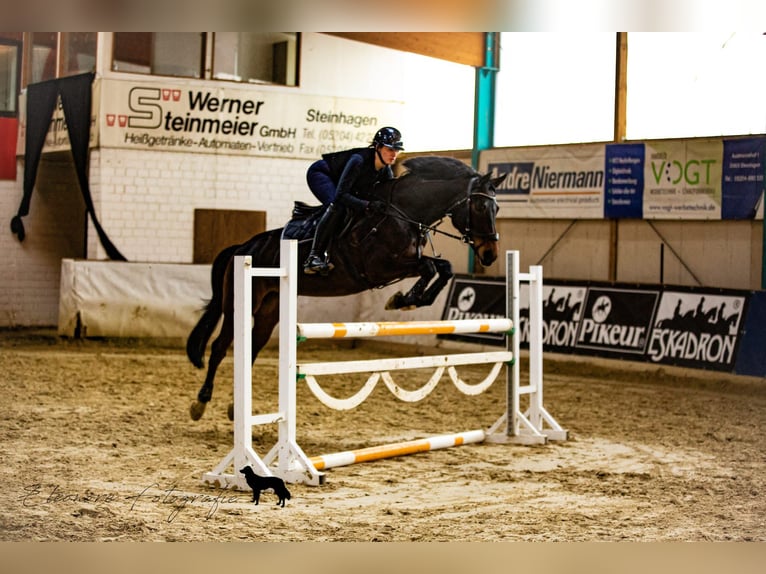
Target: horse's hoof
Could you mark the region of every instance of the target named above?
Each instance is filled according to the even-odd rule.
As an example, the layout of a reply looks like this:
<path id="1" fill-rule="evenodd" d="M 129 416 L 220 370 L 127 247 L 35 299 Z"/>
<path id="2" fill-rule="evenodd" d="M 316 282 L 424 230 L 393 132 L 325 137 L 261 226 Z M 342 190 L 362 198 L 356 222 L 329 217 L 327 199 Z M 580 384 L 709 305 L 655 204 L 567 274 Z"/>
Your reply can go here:
<path id="1" fill-rule="evenodd" d="M 390 297 L 385 306 L 385 310 L 396 310 L 401 308 L 403 296 L 403 293 L 400 291 Z"/>
<path id="2" fill-rule="evenodd" d="M 206 403 L 203 403 L 198 401 L 194 401 L 190 408 L 190 415 L 192 419 L 196 421 L 200 419 L 204 413 L 206 407 Z"/>
<path id="3" fill-rule="evenodd" d="M 227 414 L 230 421 L 234 421 L 234 407 L 233 403 L 230 403 L 227 410 Z"/>

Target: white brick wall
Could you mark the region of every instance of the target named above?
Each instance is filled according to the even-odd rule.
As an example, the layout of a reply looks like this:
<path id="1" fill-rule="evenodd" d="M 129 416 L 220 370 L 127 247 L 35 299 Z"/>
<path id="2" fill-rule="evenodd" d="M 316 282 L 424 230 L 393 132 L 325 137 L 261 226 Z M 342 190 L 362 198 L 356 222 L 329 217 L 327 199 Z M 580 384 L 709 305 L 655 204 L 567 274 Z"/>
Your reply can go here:
<path id="1" fill-rule="evenodd" d="M 114 244 L 130 261 L 187 263 L 192 261 L 194 209 L 245 209 L 267 211 L 267 228 L 281 227 L 289 219 L 294 200 L 314 201 L 305 183 L 305 172 L 310 161 L 167 152 L 100 149 L 91 154 L 91 187 L 101 223 Z M 89 235 L 89 258 L 100 259 L 107 255 L 96 240 L 95 229 Z"/>
<path id="2" fill-rule="evenodd" d="M 74 178 L 74 170 L 70 164 L 55 160 L 41 162 L 36 189 L 32 196 L 29 215 L 23 218 L 26 236 L 22 243 L 10 230 L 10 221 L 18 211 L 23 193 L 23 163 L 19 163 L 16 181 L 0 181 L 0 248 L 2 267 L 0 279 L 0 327 L 31 326 L 48 326 L 56 324 L 58 312 L 58 292 L 61 259 L 65 257 L 83 257 L 82 237 L 84 205 L 79 195 L 72 194 L 70 183 Z"/>
<path id="3" fill-rule="evenodd" d="M 130 262 L 192 263 L 193 254 L 194 210 L 198 208 L 264 210 L 267 214 L 267 228 L 281 227 L 289 219 L 294 199 L 315 202 L 305 183 L 306 160 L 294 160 L 148 151 L 97 149 L 90 153 L 90 186 L 99 221 L 113 243 Z M 10 220 L 17 213 L 23 191 L 23 162 L 19 164 L 17 181 L 0 181 L 0 215 L 3 231 L 0 235 L 0 251 L 3 255 L 3 277 L 0 292 L 0 327 L 29 326 L 55 326 L 57 322 L 61 258 L 108 259 L 92 224 L 87 222 L 87 248 L 82 246 L 84 203 L 68 156 L 60 154 L 54 162 L 41 164 L 29 214 L 23 219 L 27 236 L 22 244 L 10 231 Z"/>

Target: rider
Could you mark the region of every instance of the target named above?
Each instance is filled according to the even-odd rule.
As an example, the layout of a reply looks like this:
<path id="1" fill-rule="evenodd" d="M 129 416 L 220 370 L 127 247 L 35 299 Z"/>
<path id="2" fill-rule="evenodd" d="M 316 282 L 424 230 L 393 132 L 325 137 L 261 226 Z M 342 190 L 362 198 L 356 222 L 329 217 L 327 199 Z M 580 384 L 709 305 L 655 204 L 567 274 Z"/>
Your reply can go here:
<path id="1" fill-rule="evenodd" d="M 312 192 L 327 208 L 318 224 L 310 253 L 303 267 L 305 274 L 327 274 L 334 266 L 328 259 L 327 248 L 331 238 L 344 218 L 346 208 L 368 212 L 384 212 L 385 204 L 379 201 L 369 201 L 359 198 L 369 193 L 375 183 L 392 179 L 394 175 L 391 167 L 395 162 L 398 152 L 404 149 L 400 131 L 392 127 L 383 127 L 377 131 L 370 145 L 366 148 L 357 148 L 326 154 L 310 166 L 307 172 L 307 181 Z"/>

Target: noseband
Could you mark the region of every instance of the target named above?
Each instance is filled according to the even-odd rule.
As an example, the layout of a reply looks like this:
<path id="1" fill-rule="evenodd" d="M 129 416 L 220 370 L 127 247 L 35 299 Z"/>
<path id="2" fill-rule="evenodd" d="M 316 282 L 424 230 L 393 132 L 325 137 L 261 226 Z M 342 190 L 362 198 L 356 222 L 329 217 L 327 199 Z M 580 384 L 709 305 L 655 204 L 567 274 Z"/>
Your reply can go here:
<path id="1" fill-rule="evenodd" d="M 472 192 L 475 183 L 479 178 L 475 176 L 471 178 L 467 187 L 465 196 L 450 206 L 447 211 L 446 215 L 452 217 L 454 213 L 455 208 L 465 203 L 467 211 L 466 224 L 466 228 L 461 230 L 462 235 L 459 239 L 464 243 L 475 246 L 475 238 L 498 241 L 500 235 L 496 232 L 494 217 L 492 220 L 492 227 L 491 231 L 484 233 L 475 232 L 471 228 L 471 215 L 472 199 L 478 197 L 491 200 L 494 205 L 498 203 L 493 195 L 480 191 Z"/>

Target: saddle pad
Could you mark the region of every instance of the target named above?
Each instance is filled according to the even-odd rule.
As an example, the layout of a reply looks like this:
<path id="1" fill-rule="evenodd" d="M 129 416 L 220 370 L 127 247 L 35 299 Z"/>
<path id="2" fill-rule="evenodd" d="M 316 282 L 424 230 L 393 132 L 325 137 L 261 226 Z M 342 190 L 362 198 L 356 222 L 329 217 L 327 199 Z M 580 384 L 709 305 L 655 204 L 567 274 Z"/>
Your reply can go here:
<path id="1" fill-rule="evenodd" d="M 313 238 L 314 233 L 318 222 L 325 209 L 323 205 L 312 206 L 300 201 L 296 201 L 293 208 L 292 217 L 284 227 L 281 237 L 283 239 L 292 239 L 301 240 Z"/>

